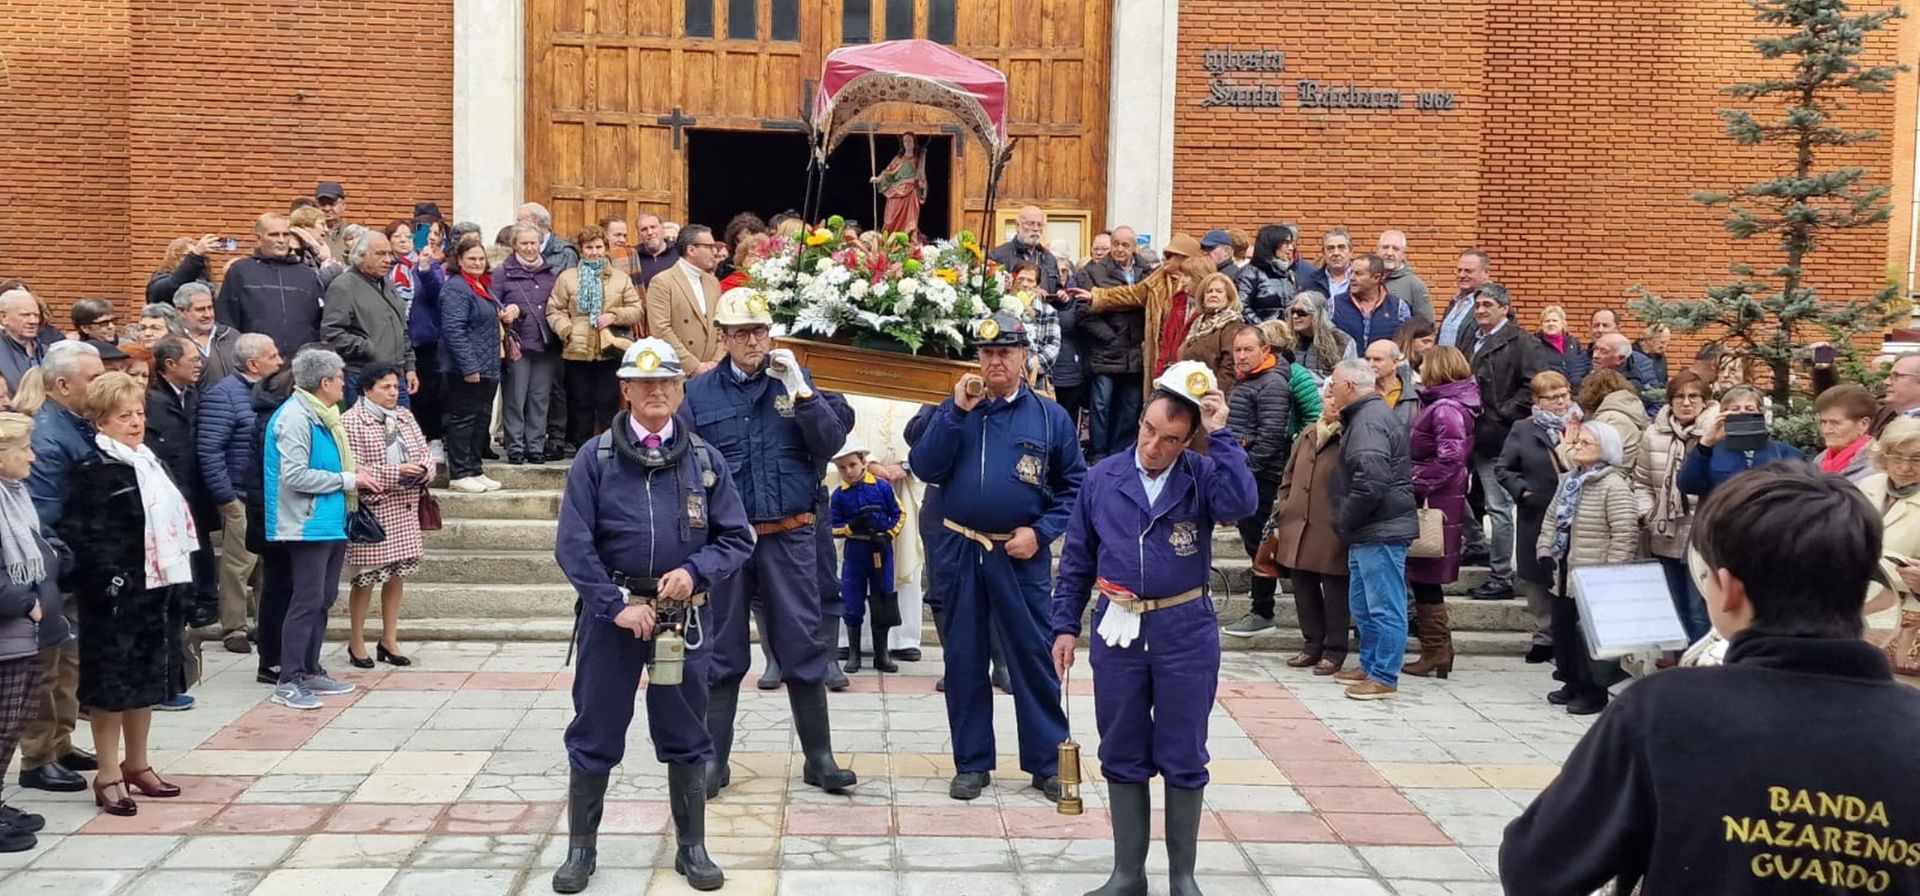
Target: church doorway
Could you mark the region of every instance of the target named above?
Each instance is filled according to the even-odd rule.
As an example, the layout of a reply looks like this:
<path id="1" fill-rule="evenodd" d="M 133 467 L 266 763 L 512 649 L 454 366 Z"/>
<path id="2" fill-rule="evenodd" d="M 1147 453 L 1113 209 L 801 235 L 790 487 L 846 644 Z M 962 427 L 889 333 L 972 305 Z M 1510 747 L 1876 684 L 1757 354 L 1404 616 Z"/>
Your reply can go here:
<path id="1" fill-rule="evenodd" d="M 688 129 L 687 220 L 722 230 L 735 214 L 749 210 L 765 220 L 783 211 L 799 211 L 806 197 L 807 139 L 801 131 Z M 899 148 L 899 137 L 884 134 L 873 137 L 873 159 L 866 134 L 857 133 L 845 139 L 829 158 L 820 216 L 838 214 L 867 228 L 876 225 L 875 204 L 878 195 L 868 181 L 874 171 L 884 169 Z M 931 239 L 950 234 L 953 136 L 939 133 L 919 136 L 926 150 L 928 193 L 921 211 L 920 228 Z"/>

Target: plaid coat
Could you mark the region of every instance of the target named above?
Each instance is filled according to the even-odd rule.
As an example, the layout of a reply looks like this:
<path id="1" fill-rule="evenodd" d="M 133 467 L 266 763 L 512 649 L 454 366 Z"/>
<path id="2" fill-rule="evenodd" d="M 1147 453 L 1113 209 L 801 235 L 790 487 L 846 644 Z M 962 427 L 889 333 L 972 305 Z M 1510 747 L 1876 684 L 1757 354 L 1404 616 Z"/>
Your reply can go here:
<path id="1" fill-rule="evenodd" d="M 418 510 L 423 486 L 401 487 L 398 466 L 386 461 L 387 434 L 378 419 L 369 409 L 370 401 L 364 398 L 341 417 L 357 470 L 371 472 L 383 488 L 377 495 L 362 494 L 361 501 L 371 506 L 387 534 L 385 541 L 373 544 L 349 544 L 346 561 L 349 566 L 374 568 L 421 557 L 424 553 L 418 518 Z M 432 481 L 437 465 L 419 426 L 408 409 L 401 407 L 393 411 L 408 461 L 423 464 L 426 469 L 425 481 Z"/>

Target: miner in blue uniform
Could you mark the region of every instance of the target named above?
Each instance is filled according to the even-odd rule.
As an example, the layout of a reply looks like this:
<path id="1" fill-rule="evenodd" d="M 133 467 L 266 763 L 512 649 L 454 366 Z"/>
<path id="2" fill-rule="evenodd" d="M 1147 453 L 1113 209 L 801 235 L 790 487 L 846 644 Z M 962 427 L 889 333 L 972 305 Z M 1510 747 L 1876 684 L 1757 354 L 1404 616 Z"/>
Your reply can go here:
<path id="1" fill-rule="evenodd" d="M 902 622 L 894 582 L 893 542 L 904 524 L 904 513 L 890 483 L 868 472 L 868 450 L 856 438 L 850 438 L 833 460 L 842 481 L 831 499 L 830 516 L 833 536 L 846 539 L 841 552 L 840 596 L 849 633 L 849 656 L 845 671 L 852 674 L 861 670 L 861 630 L 871 598 L 871 630 L 875 670 L 894 673 L 899 669 L 887 654 L 887 631 Z"/>
<path id="2" fill-rule="evenodd" d="M 723 294 L 714 315 L 728 358 L 687 383 L 687 412 L 699 433 L 723 453 L 758 541 L 747 565 L 716 588 L 713 683 L 705 716 L 716 754 L 707 769 L 706 787 L 710 799 L 731 782 L 729 761 L 740 683 L 750 666 L 749 607 L 756 596 L 763 602 L 773 657 L 779 664 L 804 757 L 803 782 L 830 792 L 841 792 L 858 782 L 853 772 L 839 768 L 833 755 L 824 681 L 834 645 L 823 643 L 816 501 L 822 490 L 820 458 L 831 457 L 846 438 L 846 427 L 830 405 L 820 397 L 790 351 L 772 348 L 771 321 L 764 296 L 742 287 Z"/>
<path id="3" fill-rule="evenodd" d="M 1058 746 L 1067 733 L 1057 674 L 1049 658 L 1048 614 L 1051 585 L 1051 544 L 1063 531 L 1085 468 L 1074 424 L 1062 408 L 1025 385 L 1028 344 L 1024 326 L 1015 316 L 1002 313 L 976 323 L 974 344 L 978 346 L 981 374 L 964 376 L 931 417 L 909 456 L 915 476 L 941 487 L 943 526 L 955 536 L 933 545 L 934 574 L 944 580 L 946 701 L 956 769 L 949 796 L 963 800 L 976 799 L 990 780 L 996 757 L 989 672 L 989 629 L 997 631 L 1003 642 L 1018 726 L 1020 766 L 1049 798 L 1059 797 Z"/>
<path id="4" fill-rule="evenodd" d="M 1253 513 L 1259 500 L 1247 456 L 1226 423 L 1228 407 L 1205 363 L 1188 361 L 1173 365 L 1163 374 L 1143 411 L 1135 451 L 1106 457 L 1089 472 L 1072 511 L 1052 603 L 1053 660 L 1060 675 L 1072 665 L 1076 640 L 1091 591 L 1100 591 L 1091 649 L 1101 770 L 1109 785 L 1109 805 L 1115 840 L 1115 865 L 1108 883 L 1088 896 L 1122 896 L 1147 893 L 1144 869 L 1150 829 L 1149 780 L 1158 773 L 1163 780 L 1171 896 L 1200 896 L 1194 875 L 1204 788 L 1208 782 L 1207 722 L 1214 703 L 1220 663 L 1218 616 L 1208 593 L 1212 533 L 1218 524 L 1231 523 Z M 1206 455 L 1186 448 L 1196 428 L 1206 429 Z"/>
<path id="5" fill-rule="evenodd" d="M 667 764 L 671 813 L 679 842 L 674 866 L 696 890 L 717 889 L 725 879 L 704 848 L 704 766 L 715 754 L 705 726 L 715 613 L 708 599 L 717 583 L 731 577 L 749 560 L 755 538 L 721 452 L 673 422 L 683 396 L 681 361 L 663 340 L 638 340 L 626 352 L 618 372 L 621 393 L 631 410 L 619 413 L 606 433 L 581 448 L 569 470 L 558 523 L 555 558 L 578 594 L 577 643 L 579 659 L 572 690 L 575 715 L 564 736 L 569 762 L 569 852 L 552 881 L 555 892 L 576 893 L 585 888 L 596 866 L 596 841 L 610 770 L 621 763 L 643 669 L 655 661 L 656 636 L 670 631 L 686 645 L 680 683 L 663 685 L 652 672 L 646 693 L 648 727 L 658 761 Z"/>

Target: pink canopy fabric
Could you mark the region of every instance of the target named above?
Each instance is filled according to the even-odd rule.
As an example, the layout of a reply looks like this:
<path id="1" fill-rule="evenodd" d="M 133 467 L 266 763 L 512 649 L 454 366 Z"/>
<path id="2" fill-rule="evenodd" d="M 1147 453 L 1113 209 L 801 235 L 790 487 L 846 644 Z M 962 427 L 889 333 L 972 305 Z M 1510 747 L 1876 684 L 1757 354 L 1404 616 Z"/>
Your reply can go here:
<path id="1" fill-rule="evenodd" d="M 923 40 L 898 40 L 866 45 L 845 46 L 828 54 L 813 108 L 813 126 L 822 138 L 818 147 L 823 158 L 847 136 L 851 124 L 870 108 L 882 103 L 897 102 L 936 107 L 954 115 L 987 146 L 993 158 L 1002 158 L 1008 144 L 1006 121 L 1008 81 L 1004 73 L 940 44 Z"/>

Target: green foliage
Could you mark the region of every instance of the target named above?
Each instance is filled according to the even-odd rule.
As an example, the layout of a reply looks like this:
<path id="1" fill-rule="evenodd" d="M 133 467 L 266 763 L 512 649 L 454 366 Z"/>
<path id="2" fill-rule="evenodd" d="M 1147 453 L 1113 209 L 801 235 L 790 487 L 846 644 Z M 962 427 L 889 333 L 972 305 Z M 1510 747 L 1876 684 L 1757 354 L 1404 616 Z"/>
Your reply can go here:
<path id="1" fill-rule="evenodd" d="M 1852 16 L 1843 0 L 1751 0 L 1757 21 L 1785 32 L 1751 41 L 1762 58 L 1788 64 L 1773 77 L 1725 88 L 1726 94 L 1762 108 L 1719 110 L 1729 137 L 1742 146 L 1784 144 L 1792 147 L 1793 169 L 1733 191 L 1696 193 L 1693 200 L 1726 210 L 1724 227 L 1736 241 L 1774 234 L 1781 259 L 1768 271 L 1738 262 L 1728 265 L 1733 280 L 1706 288 L 1703 297 L 1671 299 L 1636 285 L 1633 311 L 1649 323 L 1666 323 L 1678 332 L 1714 332 L 1732 357 L 1757 359 L 1771 371 L 1773 400 L 1780 406 L 1791 397 L 1792 367 L 1804 342 L 1830 340 L 1842 358 L 1852 360 L 1860 350 L 1877 351 L 1879 336 L 1899 321 L 1903 307 L 1893 284 L 1870 296 L 1823 296 L 1807 282 L 1806 260 L 1834 232 L 1880 224 L 1890 219 L 1889 187 L 1863 184 L 1867 171 L 1857 167 L 1816 170 L 1819 151 L 1877 139 L 1878 131 L 1845 129 L 1835 121 L 1848 95 L 1888 92 L 1904 64 L 1867 65 L 1861 61 L 1867 37 L 1903 15 L 1898 7 Z M 1762 118 L 1771 109 L 1778 117 Z"/>
<path id="2" fill-rule="evenodd" d="M 1769 426 L 1770 435 L 1777 440 L 1808 452 L 1824 447 L 1812 401 L 1796 396 L 1785 405 L 1775 404 Z"/>

